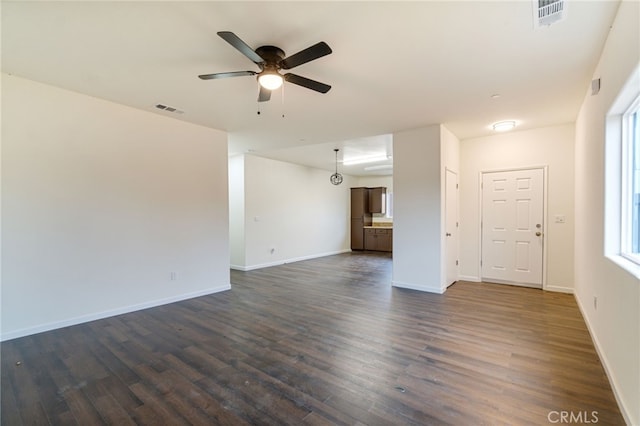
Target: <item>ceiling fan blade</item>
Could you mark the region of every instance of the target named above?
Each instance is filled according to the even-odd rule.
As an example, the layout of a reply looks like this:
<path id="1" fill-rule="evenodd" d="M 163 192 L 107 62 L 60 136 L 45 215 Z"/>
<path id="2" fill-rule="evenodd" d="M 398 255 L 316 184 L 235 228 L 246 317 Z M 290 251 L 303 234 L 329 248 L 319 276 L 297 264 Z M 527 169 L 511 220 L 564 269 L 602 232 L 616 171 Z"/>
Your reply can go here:
<path id="1" fill-rule="evenodd" d="M 286 81 L 318 92 L 323 93 L 327 93 L 331 88 L 331 86 L 317 81 L 313 80 L 291 73 L 288 73 L 283 76 Z"/>
<path id="2" fill-rule="evenodd" d="M 320 42 L 284 59 L 280 63 L 281 69 L 290 69 L 332 53 L 331 48 L 324 42 Z"/>
<path id="3" fill-rule="evenodd" d="M 266 89 L 260 85 L 259 84 L 260 89 L 258 98 L 258 102 L 262 102 L 269 101 L 271 96 L 271 91 L 267 89 Z"/>
<path id="4" fill-rule="evenodd" d="M 264 59 L 259 55 L 250 47 L 242 40 L 232 32 L 228 31 L 221 31 L 216 33 L 226 41 L 248 58 L 252 61 L 257 64 L 264 62 Z"/>
<path id="5" fill-rule="evenodd" d="M 230 77 L 247 76 L 256 75 L 258 72 L 250 71 L 237 71 L 235 72 L 228 72 L 209 74 L 199 75 L 198 77 L 201 79 L 206 80 L 226 78 Z"/>

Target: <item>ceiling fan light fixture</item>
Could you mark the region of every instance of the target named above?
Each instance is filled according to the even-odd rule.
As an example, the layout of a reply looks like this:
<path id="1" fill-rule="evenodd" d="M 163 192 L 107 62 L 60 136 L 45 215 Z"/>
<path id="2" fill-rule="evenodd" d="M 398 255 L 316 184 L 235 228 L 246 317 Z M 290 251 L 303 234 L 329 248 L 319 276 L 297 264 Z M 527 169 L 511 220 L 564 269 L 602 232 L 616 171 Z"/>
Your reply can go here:
<path id="1" fill-rule="evenodd" d="M 323 41 L 317 43 L 292 55 L 285 57 L 285 52 L 277 46 L 266 45 L 253 49 L 235 34 L 230 31 L 220 31 L 216 34 L 260 68 L 260 72 L 248 70 L 197 75 L 201 80 L 210 80 L 243 76 L 256 76 L 260 87 L 258 102 L 270 101 L 271 92 L 281 87 L 285 80 L 289 83 L 321 93 L 327 93 L 332 86 L 292 73 L 280 74 L 279 70 L 289 70 L 320 58 L 332 53 L 331 48 Z"/>
<path id="2" fill-rule="evenodd" d="M 275 90 L 281 87 L 283 83 L 283 78 L 277 71 L 273 70 L 266 70 L 259 74 L 258 79 L 259 84 L 264 88 L 268 90 Z"/>
<path id="3" fill-rule="evenodd" d="M 495 123 L 492 126 L 493 130 L 499 132 L 503 132 L 511 130 L 516 127 L 516 122 L 514 121 L 503 121 Z"/>

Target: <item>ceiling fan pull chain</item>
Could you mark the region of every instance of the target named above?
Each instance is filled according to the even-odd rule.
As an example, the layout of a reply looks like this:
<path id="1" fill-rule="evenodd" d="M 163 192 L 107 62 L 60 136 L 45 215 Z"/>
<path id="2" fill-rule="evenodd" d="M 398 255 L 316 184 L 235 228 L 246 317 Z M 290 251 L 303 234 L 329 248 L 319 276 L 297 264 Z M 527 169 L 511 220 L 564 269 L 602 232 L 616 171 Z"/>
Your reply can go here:
<path id="1" fill-rule="evenodd" d="M 285 116 L 284 108 L 285 102 L 284 97 L 285 99 L 285 87 L 284 83 L 281 87 L 281 100 L 282 114 L 282 118 L 286 117 Z"/>

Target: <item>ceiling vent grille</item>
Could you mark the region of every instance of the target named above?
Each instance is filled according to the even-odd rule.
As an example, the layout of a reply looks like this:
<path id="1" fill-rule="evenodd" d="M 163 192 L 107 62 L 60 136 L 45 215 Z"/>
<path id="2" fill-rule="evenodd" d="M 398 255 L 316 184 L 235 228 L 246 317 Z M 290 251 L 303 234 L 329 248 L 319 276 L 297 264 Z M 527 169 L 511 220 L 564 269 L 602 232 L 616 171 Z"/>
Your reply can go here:
<path id="1" fill-rule="evenodd" d="M 185 112 L 174 107 L 169 106 L 162 104 L 156 104 L 155 107 L 161 110 L 177 114 L 182 114 Z"/>
<path id="2" fill-rule="evenodd" d="M 567 4 L 565 0 L 533 0 L 533 10 L 534 28 L 538 28 L 550 25 L 565 19 L 566 11 Z"/>

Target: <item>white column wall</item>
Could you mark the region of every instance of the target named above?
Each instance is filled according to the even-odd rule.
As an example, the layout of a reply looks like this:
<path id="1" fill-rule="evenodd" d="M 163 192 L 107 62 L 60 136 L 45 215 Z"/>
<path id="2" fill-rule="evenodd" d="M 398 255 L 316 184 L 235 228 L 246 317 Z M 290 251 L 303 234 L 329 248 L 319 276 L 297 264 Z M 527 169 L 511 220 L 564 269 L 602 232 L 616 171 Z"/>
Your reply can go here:
<path id="1" fill-rule="evenodd" d="M 229 216 L 230 260 L 232 269 L 243 269 L 245 262 L 245 197 L 244 174 L 244 155 L 236 155 L 229 158 Z"/>
<path id="2" fill-rule="evenodd" d="M 393 155 L 394 161 L 394 223 L 393 286 L 438 293 L 444 293 L 442 266 L 442 239 L 441 136 L 441 125 L 435 125 L 429 127 L 394 133 Z"/>

